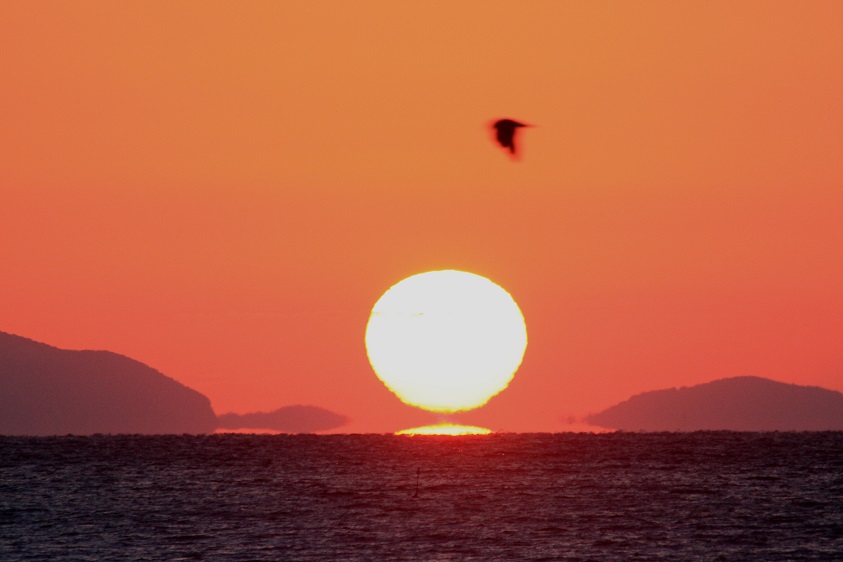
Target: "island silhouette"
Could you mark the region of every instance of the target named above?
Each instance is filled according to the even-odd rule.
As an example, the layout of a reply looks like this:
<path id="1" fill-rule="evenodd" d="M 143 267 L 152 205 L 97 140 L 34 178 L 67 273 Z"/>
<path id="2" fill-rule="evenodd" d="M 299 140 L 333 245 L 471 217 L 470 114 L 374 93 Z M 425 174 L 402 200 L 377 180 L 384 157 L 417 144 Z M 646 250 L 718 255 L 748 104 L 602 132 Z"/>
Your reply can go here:
<path id="1" fill-rule="evenodd" d="M 587 416 L 584 421 L 599 427 L 628 431 L 685 431 L 708 430 L 753 431 L 808 431 L 843 430 L 843 393 L 818 387 L 789 384 L 754 376 L 741 376 L 722 379 L 694 386 L 651 391 L 636 395 L 601 412 Z"/>
<path id="2" fill-rule="evenodd" d="M 266 429 L 284 432 L 308 433 L 327 430 L 342 426 L 350 421 L 347 417 L 316 406 L 294 405 L 280 408 L 270 412 L 259 412 L 243 414 L 229 413 L 218 416 L 218 428 L 223 429 Z"/>
<path id="3" fill-rule="evenodd" d="M 168 434 L 201 434 L 223 429 L 267 429 L 292 433 L 321 431 L 347 424 L 348 418 L 314 406 L 288 406 L 269 413 L 216 415 L 207 397 L 139 361 L 108 351 L 81 351 L 61 349 L 20 336 L 0 332 L 0 434 L 11 435 Z"/>

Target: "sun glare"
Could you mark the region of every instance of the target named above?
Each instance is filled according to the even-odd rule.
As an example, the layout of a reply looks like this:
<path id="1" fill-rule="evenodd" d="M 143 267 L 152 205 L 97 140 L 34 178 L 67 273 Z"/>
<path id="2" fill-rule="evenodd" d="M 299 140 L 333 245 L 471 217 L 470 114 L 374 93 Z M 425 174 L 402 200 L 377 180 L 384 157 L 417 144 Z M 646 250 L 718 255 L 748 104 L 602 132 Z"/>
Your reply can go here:
<path id="1" fill-rule="evenodd" d="M 487 435 L 491 433 L 491 430 L 482 427 L 462 425 L 446 423 L 439 424 L 414 428 L 398 431 L 395 435 L 450 435 L 454 436 L 461 435 Z"/>
<path id="2" fill-rule="evenodd" d="M 456 270 L 445 270 L 418 274 L 403 280 L 388 290 L 373 307 L 366 330 L 365 341 L 368 358 L 375 372 L 388 388 L 407 404 L 427 410 L 447 413 L 477 408 L 507 387 L 522 362 L 527 343 L 526 327 L 522 313 L 510 295 L 502 288 L 482 276 Z"/>

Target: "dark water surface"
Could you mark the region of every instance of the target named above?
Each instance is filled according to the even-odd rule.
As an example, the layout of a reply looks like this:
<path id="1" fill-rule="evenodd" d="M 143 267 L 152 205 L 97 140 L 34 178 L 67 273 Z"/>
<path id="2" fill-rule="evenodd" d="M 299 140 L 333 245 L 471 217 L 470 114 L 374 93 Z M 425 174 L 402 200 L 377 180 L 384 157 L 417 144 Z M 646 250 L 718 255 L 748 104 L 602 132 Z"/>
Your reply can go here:
<path id="1" fill-rule="evenodd" d="M 843 433 L 752 433 L 702 432 L 685 434 L 507 434 L 455 437 L 400 437 L 384 435 L 310 436 L 306 435 L 116 436 L 37 438 L 0 437 L 0 560 L 569 560 L 589 559 L 782 560 L 843 560 Z"/>

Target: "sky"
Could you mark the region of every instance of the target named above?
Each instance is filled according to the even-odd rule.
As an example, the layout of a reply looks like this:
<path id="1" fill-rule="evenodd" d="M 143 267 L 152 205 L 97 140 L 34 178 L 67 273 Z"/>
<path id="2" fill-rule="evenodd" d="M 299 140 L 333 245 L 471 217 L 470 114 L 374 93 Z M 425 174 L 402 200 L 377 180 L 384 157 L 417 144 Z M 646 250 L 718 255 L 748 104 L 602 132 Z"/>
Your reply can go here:
<path id="1" fill-rule="evenodd" d="M 525 315 L 529 341 L 523 364 L 506 391 L 457 420 L 507 431 L 564 431 L 571 421 L 642 392 L 747 374 L 843 391 L 843 33 L 843 2 L 822 2 L 395 2 L 362 0 L 351 2 L 52 2 L 11 0 L 0 6 L 0 329 L 67 349 L 106 349 L 130 356 L 207 395 L 217 413 L 266 411 L 294 403 L 320 406 L 352 418 L 342 432 L 388 432 L 435 421 L 437 416 L 404 405 L 375 377 L 362 342 L 370 309 L 387 288 L 412 274 L 454 268 L 483 275 L 508 290 Z M 501 116 L 536 125 L 521 132 L 522 158 L 515 162 L 493 144 L 488 124 Z"/>

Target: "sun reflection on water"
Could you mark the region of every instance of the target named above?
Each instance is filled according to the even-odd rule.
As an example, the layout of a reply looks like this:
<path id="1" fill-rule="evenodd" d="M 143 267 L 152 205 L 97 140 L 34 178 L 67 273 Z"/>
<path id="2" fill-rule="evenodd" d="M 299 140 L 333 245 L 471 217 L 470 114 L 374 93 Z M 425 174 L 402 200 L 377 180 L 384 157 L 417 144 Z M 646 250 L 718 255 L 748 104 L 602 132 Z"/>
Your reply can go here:
<path id="1" fill-rule="evenodd" d="M 439 424 L 419 427 L 402 430 L 395 433 L 397 435 L 408 435 L 412 436 L 421 435 L 449 435 L 453 436 L 460 435 L 486 435 L 492 433 L 490 429 L 474 426 L 463 425 L 448 423 L 441 423 Z"/>

